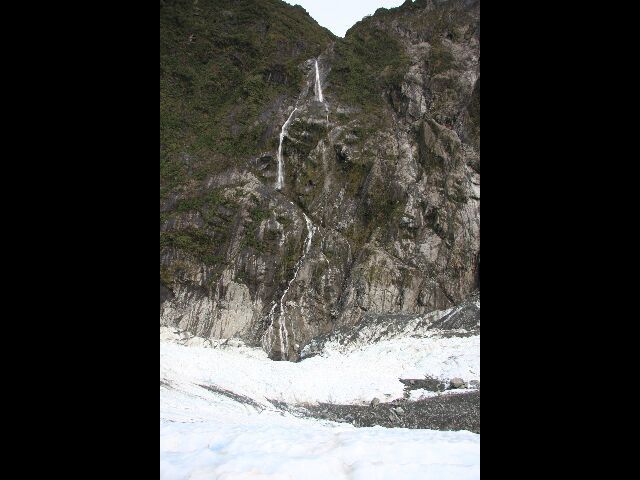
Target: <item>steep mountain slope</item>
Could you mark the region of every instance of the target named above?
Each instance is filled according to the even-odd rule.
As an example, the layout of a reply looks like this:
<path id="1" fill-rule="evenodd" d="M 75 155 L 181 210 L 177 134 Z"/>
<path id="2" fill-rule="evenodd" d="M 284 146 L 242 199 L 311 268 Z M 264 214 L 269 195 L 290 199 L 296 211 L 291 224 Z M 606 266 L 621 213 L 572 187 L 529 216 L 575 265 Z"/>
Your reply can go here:
<path id="1" fill-rule="evenodd" d="M 239 336 L 251 345 L 262 345 L 271 358 L 295 360 L 313 337 L 360 323 L 365 315 L 392 314 L 417 315 L 457 305 L 479 288 L 480 163 L 479 60 L 479 1 L 451 0 L 409 0 L 396 9 L 382 9 L 355 25 L 342 40 L 319 27 L 300 7 L 292 7 L 277 0 L 213 1 L 161 2 L 161 325 L 176 326 L 199 336 L 217 338 Z"/>
<path id="2" fill-rule="evenodd" d="M 329 31 L 321 27 L 300 7 L 292 7 L 277 0 L 160 0 L 160 113 L 161 195 L 176 187 L 184 187 L 194 180 L 201 180 L 213 172 L 222 171 L 239 160 L 255 154 L 262 148 L 273 146 L 273 134 L 266 119 L 273 115 L 285 98 L 297 93 L 303 75 L 298 66 L 301 62 L 320 53 L 334 37 Z"/>

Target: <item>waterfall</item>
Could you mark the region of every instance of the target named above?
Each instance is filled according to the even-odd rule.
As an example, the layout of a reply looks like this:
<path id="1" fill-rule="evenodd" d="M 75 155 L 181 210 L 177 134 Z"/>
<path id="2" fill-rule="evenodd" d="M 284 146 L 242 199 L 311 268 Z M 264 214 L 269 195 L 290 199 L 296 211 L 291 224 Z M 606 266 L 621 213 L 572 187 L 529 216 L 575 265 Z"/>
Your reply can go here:
<path id="1" fill-rule="evenodd" d="M 315 62 L 316 79 L 315 86 L 315 90 L 316 100 L 321 101 L 319 102 L 324 102 L 323 97 L 321 84 L 320 79 L 318 63 L 317 58 Z"/>
<path id="2" fill-rule="evenodd" d="M 284 180 L 283 162 L 282 155 L 282 146 L 284 137 L 286 134 L 286 130 L 291 120 L 294 113 L 296 112 L 297 108 L 294 108 L 289 117 L 282 127 L 281 131 L 277 157 L 278 165 L 277 177 L 276 186 L 275 185 L 276 190 L 280 190 L 283 188 Z"/>
<path id="3" fill-rule="evenodd" d="M 303 263 L 305 258 L 311 247 L 313 238 L 316 228 L 307 215 L 303 212 L 308 233 L 302 255 L 296 264 L 294 269 L 294 273 L 282 295 L 279 302 L 280 309 L 278 317 L 278 327 L 280 335 L 280 345 L 281 359 L 288 360 L 289 344 L 289 337 L 284 316 L 285 309 L 284 300 L 292 284 L 296 279 L 299 271 Z M 263 347 L 270 350 L 272 346 L 272 340 L 275 321 L 274 315 L 277 303 L 272 306 L 269 315 L 270 321 L 270 325 L 262 340 Z M 293 334 L 293 324 L 291 324 L 291 330 Z"/>

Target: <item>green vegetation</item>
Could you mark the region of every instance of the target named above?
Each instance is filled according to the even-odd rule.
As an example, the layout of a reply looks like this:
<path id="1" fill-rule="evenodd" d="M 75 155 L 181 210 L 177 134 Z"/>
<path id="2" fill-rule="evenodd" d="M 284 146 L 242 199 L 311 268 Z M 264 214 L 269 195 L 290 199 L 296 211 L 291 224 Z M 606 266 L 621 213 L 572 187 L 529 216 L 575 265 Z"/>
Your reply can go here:
<path id="1" fill-rule="evenodd" d="M 365 223 L 379 226 L 383 226 L 388 230 L 392 224 L 396 223 L 404 210 L 405 202 L 393 194 L 393 190 L 389 187 L 385 185 L 381 178 L 377 177 L 369 189 L 368 194 L 363 211 L 363 215 Z"/>
<path id="2" fill-rule="evenodd" d="M 223 212 L 236 211 L 237 205 L 235 198 L 229 199 L 224 193 L 224 189 L 214 189 L 198 193 L 192 196 L 181 199 L 177 201 L 173 211 L 180 213 L 185 213 L 194 211 L 199 213 L 205 222 L 209 225 L 216 226 L 229 220 L 230 215 Z M 168 213 L 161 213 L 161 220 L 168 217 Z"/>
<path id="3" fill-rule="evenodd" d="M 287 195 L 305 209 L 316 204 L 323 191 L 327 156 L 335 154 L 338 161 L 329 173 L 337 185 L 329 185 L 342 192 L 357 205 L 356 221 L 344 232 L 356 249 L 363 246 L 375 232 L 377 239 L 394 233 L 400 225 L 406 201 L 391 180 L 395 161 L 388 152 L 385 135 L 393 127 L 390 111 L 403 105 L 400 87 L 411 64 L 395 26 L 411 30 L 420 41 L 430 44 L 425 64 L 433 90 L 447 93 L 433 98 L 431 109 L 439 112 L 437 101 L 450 102 L 457 94 L 456 66 L 450 43 L 474 33 L 463 26 L 464 11 L 446 5 L 426 15 L 415 12 L 428 4 L 426 0 L 407 1 L 400 8 L 382 9 L 352 27 L 344 39 L 338 39 L 322 28 L 300 7 L 292 7 L 279 0 L 160 0 L 160 115 L 161 225 L 171 218 L 183 220 L 187 213 L 199 213 L 193 227 L 161 232 L 161 249 L 176 249 L 210 265 L 223 267 L 231 236 L 239 234 L 250 255 L 275 254 L 282 258 L 282 274 L 291 273 L 301 253 L 303 239 L 288 240 L 283 255 L 279 245 L 280 231 L 265 229 L 260 233 L 260 224 L 271 216 L 288 230 L 293 220 L 287 215 L 272 212 L 264 201 L 254 196 L 247 210 L 240 212 L 241 192 L 234 187 L 203 191 L 205 179 L 236 166 L 247 167 L 247 160 L 277 148 L 278 138 L 271 115 L 289 105 L 299 93 L 303 81 L 300 63 L 321 53 L 335 40 L 326 90 L 331 105 L 330 120 L 343 127 L 338 139 L 331 139 L 336 152 L 327 147 L 324 158 L 310 153 L 327 134 L 326 125 L 313 121 L 325 117 L 324 106 L 316 104 L 306 117 L 298 114 L 283 145 L 287 163 Z M 418 131 L 420 159 L 427 174 L 440 164 L 431 144 L 424 139 L 424 131 Z M 468 108 L 473 133 L 479 137 L 479 80 Z M 431 211 L 428 218 L 440 236 L 448 232 L 446 222 Z M 273 180 L 271 159 L 253 170 L 259 178 Z M 451 201 L 464 202 L 464 192 L 454 185 L 446 192 Z M 160 274 L 167 282 L 175 277 L 173 271 L 165 270 Z M 413 232 L 403 231 L 400 238 L 408 238 Z M 448 149 L 447 138 L 438 139 Z"/>
<path id="4" fill-rule="evenodd" d="M 393 88 L 398 87 L 407 71 L 409 64 L 409 60 L 402 45 L 392 36 L 384 30 L 376 27 L 372 19 L 365 19 L 350 30 L 344 39 L 336 43 L 335 49 L 336 57 L 329 79 L 333 89 L 342 102 L 360 107 L 367 113 L 373 113 L 382 106 L 384 100 L 381 93 Z"/>
<path id="5" fill-rule="evenodd" d="M 173 281 L 173 276 L 171 270 L 167 267 L 163 265 L 160 265 L 160 282 L 165 286 L 169 287 L 172 285 Z"/>
<path id="6" fill-rule="evenodd" d="M 160 140 L 161 196 L 186 183 L 189 178 L 200 179 L 228 168 L 240 159 L 255 153 L 272 139 L 265 139 L 266 122 L 256 123 L 257 118 L 280 95 L 296 95 L 302 80 L 298 65 L 305 60 L 319 54 L 334 37 L 329 31 L 320 27 L 301 7 L 292 7 L 278 0 L 211 0 L 207 1 L 181 0 L 162 0 L 160 4 Z"/>
<path id="7" fill-rule="evenodd" d="M 214 189 L 189 197 L 178 200 L 172 212 L 161 212 L 161 224 L 172 215 L 179 213 L 197 212 L 205 223 L 203 229 L 193 228 L 186 228 L 169 231 L 161 232 L 160 241 L 161 250 L 165 248 L 174 248 L 188 254 L 210 266 L 216 266 L 224 263 L 223 253 L 228 243 L 232 221 L 238 209 L 238 205 L 234 199 L 227 198 L 222 189 Z"/>
<path id="8" fill-rule="evenodd" d="M 243 247 L 249 247 L 260 254 L 270 253 L 274 251 L 273 247 L 274 239 L 277 239 L 279 236 L 277 232 L 265 232 L 262 240 L 258 239 L 259 229 L 262 222 L 271 216 L 270 210 L 261 205 L 259 199 L 253 195 L 253 201 L 257 204 L 250 212 L 250 221 L 245 227 L 244 235 L 241 243 Z"/>
<path id="9" fill-rule="evenodd" d="M 352 197 L 361 195 L 365 180 L 369 174 L 375 153 L 368 150 L 366 143 L 375 133 L 388 127 L 389 115 L 384 112 L 390 92 L 398 91 L 411 63 L 405 51 L 404 47 L 379 21 L 380 16 L 388 15 L 391 10 L 379 10 L 374 17 L 368 17 L 351 28 L 343 40 L 336 42 L 334 63 L 328 79 L 334 93 L 341 103 L 358 108 L 358 113 L 338 114 L 338 120 L 344 123 L 354 121 L 343 142 L 357 153 L 341 166 L 347 192 Z M 386 202 L 373 202 L 369 200 L 362 209 L 361 214 L 363 224 L 345 233 L 356 243 L 361 244 L 368 239 L 373 230 L 369 226 L 383 214 L 377 209 L 388 209 Z M 380 195 L 384 195 L 384 185 L 382 189 Z"/>
<path id="10" fill-rule="evenodd" d="M 212 266 L 218 265 L 223 261 L 222 257 L 214 253 L 217 249 L 216 239 L 201 230 L 191 228 L 178 231 L 170 232 L 161 232 L 160 237 L 160 245 L 161 249 L 171 247 L 187 252 L 203 263 Z"/>
<path id="11" fill-rule="evenodd" d="M 251 218 L 253 222 L 261 223 L 264 220 L 270 217 L 270 211 L 262 208 L 260 207 L 255 207 L 251 212 Z"/>
<path id="12" fill-rule="evenodd" d="M 454 57 L 450 50 L 443 45 L 441 41 L 433 41 L 429 56 L 429 63 L 431 74 L 436 75 L 451 69 L 454 65 Z"/>
<path id="13" fill-rule="evenodd" d="M 170 288 L 174 286 L 175 281 L 182 277 L 186 270 L 186 269 L 182 261 L 176 261 L 168 265 L 160 265 L 160 280 L 163 285 Z"/>
<path id="14" fill-rule="evenodd" d="M 281 215 L 277 215 L 276 220 L 286 229 L 293 223 L 292 219 L 289 217 Z"/>
<path id="15" fill-rule="evenodd" d="M 353 197 L 359 193 L 371 168 L 371 165 L 363 165 L 350 162 L 342 166 L 348 194 Z"/>

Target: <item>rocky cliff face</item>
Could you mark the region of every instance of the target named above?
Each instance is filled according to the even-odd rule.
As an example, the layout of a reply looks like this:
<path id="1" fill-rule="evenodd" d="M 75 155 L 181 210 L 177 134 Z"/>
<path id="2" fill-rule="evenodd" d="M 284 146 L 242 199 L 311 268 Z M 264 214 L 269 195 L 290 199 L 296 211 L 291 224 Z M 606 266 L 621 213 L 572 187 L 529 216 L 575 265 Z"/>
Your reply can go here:
<path id="1" fill-rule="evenodd" d="M 479 288 L 480 228 L 479 0 L 414 1 L 392 10 L 382 9 L 355 25 L 343 39 L 335 39 L 313 23 L 298 38 L 284 40 L 277 59 L 239 77 L 251 76 L 263 95 L 248 114 L 245 96 L 213 109 L 205 116 L 214 127 L 237 133 L 231 140 L 248 144 L 226 154 L 218 143 L 203 149 L 194 120 L 184 121 L 180 128 L 191 133 L 180 136 L 180 149 L 171 142 L 173 129 L 161 139 L 161 325 L 177 326 L 199 336 L 221 338 L 237 336 L 253 345 L 262 345 L 274 359 L 297 360 L 303 347 L 314 337 L 359 323 L 366 314 L 421 314 L 457 305 Z M 161 68 L 168 72 L 177 59 L 189 63 L 189 56 L 169 42 Z M 271 86 L 273 75 L 300 58 L 289 85 Z M 213 1 L 213 10 L 226 11 L 229 18 L 242 17 L 242 9 L 261 2 L 240 2 L 240 8 Z M 282 188 L 276 190 L 280 140 L 283 125 L 290 118 L 281 145 Z M 299 9 L 273 1 L 274 8 L 302 15 Z M 233 111 L 248 115 L 248 122 L 234 124 Z M 169 80 L 161 78 L 161 94 L 167 96 Z M 323 95 L 321 102 L 315 82 L 318 73 Z M 243 43 L 225 51 L 247 48 Z M 270 18 L 263 18 L 268 31 Z M 303 59 L 313 48 L 316 53 Z"/>

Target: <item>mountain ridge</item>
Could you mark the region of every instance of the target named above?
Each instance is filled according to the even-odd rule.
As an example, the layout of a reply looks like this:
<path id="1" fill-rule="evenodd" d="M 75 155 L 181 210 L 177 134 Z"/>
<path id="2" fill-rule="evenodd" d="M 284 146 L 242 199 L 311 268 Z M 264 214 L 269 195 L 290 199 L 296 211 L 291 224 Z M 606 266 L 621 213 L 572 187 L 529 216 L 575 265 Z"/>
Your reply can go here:
<path id="1" fill-rule="evenodd" d="M 164 26 L 173 25 L 161 53 L 161 325 L 176 326 L 202 337 L 223 338 L 237 335 L 253 345 L 262 345 L 273 359 L 297 360 L 303 347 L 314 337 L 360 322 L 365 314 L 421 314 L 453 307 L 479 289 L 479 2 L 452 0 L 438 2 L 418 0 L 393 9 L 383 9 L 355 24 L 341 40 L 301 18 L 295 20 L 309 27 L 299 36 L 283 40 L 273 62 L 252 60 L 222 104 L 209 104 L 211 127 L 219 135 L 209 144 L 196 138 L 191 149 L 171 143 L 177 138 L 197 137 L 197 128 L 184 137 L 173 132 L 173 95 L 186 92 L 171 89 L 170 79 L 179 79 L 181 61 L 192 74 L 192 94 L 179 108 L 187 116 L 218 71 L 214 68 L 198 70 L 197 61 L 212 60 L 185 51 L 192 46 L 189 28 L 194 23 L 192 2 L 161 2 L 161 39 L 163 10 L 170 4 L 174 13 L 165 13 Z M 259 20 L 258 25 L 273 25 L 281 10 L 296 13 L 281 1 L 238 2 L 228 17 L 229 1 L 204 2 L 220 17 Z M 215 31 L 224 40 L 223 57 L 231 61 L 257 39 L 270 39 L 268 32 L 240 39 Z M 316 61 L 324 99 L 320 102 L 315 92 Z M 282 191 L 275 189 L 279 163 L 285 169 Z M 292 120 L 279 146 L 279 136 L 289 115 Z M 170 40 L 178 37 L 187 43 L 172 47 Z M 246 116 L 246 123 L 224 122 Z M 275 10 L 260 10 L 259 3 Z M 239 142 L 245 145 L 228 153 Z"/>

